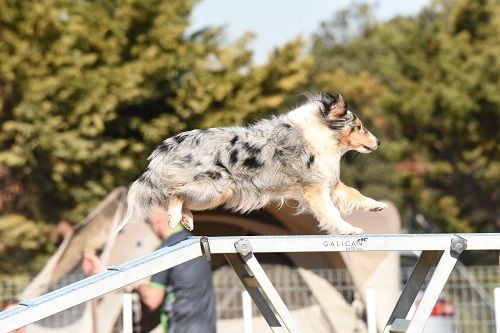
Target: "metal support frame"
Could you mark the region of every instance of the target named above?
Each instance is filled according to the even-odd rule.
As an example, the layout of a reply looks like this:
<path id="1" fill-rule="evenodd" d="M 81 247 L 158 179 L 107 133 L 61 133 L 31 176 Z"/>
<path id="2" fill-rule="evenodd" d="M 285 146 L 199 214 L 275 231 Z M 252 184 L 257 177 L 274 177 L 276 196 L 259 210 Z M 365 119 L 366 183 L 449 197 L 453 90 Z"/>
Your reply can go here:
<path id="1" fill-rule="evenodd" d="M 413 304 L 418 293 L 421 289 L 425 280 L 425 279 L 440 251 L 426 251 L 422 252 L 418 261 L 412 272 L 412 273 L 396 304 L 394 309 L 386 325 L 386 331 L 393 324 L 393 330 L 400 326 L 403 328 L 404 324 L 400 323 L 400 320 L 405 319 Z"/>
<path id="2" fill-rule="evenodd" d="M 458 235 L 451 239 L 450 248 L 446 251 L 423 251 L 390 317 L 383 332 L 399 333 L 403 332 L 410 333 L 422 332 L 436 302 L 444 286 L 457 262 L 460 255 L 467 247 L 466 240 Z M 433 263 L 438 256 L 440 257 L 433 274 L 425 290 L 419 305 L 411 320 L 406 319 L 409 311 L 414 302 L 417 295 L 422 288 L 424 282 L 431 268 Z"/>
<path id="3" fill-rule="evenodd" d="M 289 311 L 259 263 L 253 254 L 251 245 L 248 240 L 242 239 L 235 243 L 235 248 L 238 254 L 228 253 L 224 255 L 240 279 L 257 306 L 259 310 L 271 328 L 273 332 L 286 332 L 295 333 L 300 331 Z M 275 309 L 277 317 L 269 305 L 269 304 Z M 281 323 L 278 319 L 277 315 L 281 319 Z"/>
<path id="4" fill-rule="evenodd" d="M 120 265 L 110 267 L 107 271 L 87 278 L 31 300 L 24 300 L 17 306 L 0 313 L 0 333 L 8 332 L 130 284 L 153 274 L 203 255 L 210 261 L 212 254 L 224 254 L 268 323 L 274 332 L 300 332 L 290 313 L 255 257 L 253 253 L 299 252 L 333 252 L 388 251 L 422 251 L 420 258 L 389 319 L 384 332 L 418 332 L 422 331 L 434 305 L 461 253 L 465 250 L 500 250 L 500 234 L 496 233 L 485 234 L 379 235 L 360 235 L 352 236 L 330 235 L 290 236 L 270 236 L 234 237 L 192 237 L 174 246 L 162 249 Z M 412 318 L 407 320 L 407 315 L 431 268 L 433 263 L 438 257 L 440 258 L 425 291 L 419 306 Z"/>

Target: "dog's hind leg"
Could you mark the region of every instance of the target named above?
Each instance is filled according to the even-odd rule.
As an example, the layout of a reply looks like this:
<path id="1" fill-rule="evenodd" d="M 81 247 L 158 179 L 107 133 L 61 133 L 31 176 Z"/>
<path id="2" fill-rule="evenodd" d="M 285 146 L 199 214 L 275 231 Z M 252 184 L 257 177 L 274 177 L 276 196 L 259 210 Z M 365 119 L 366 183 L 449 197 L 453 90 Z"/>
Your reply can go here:
<path id="1" fill-rule="evenodd" d="M 172 229 L 176 227 L 181 221 L 183 216 L 182 212 L 183 206 L 183 200 L 182 200 L 176 196 L 173 196 L 169 199 L 167 212 L 169 220 L 169 227 Z"/>
<path id="2" fill-rule="evenodd" d="M 329 189 L 323 187 L 317 184 L 310 184 L 312 185 L 307 185 L 302 188 L 302 195 L 304 200 L 306 201 L 314 215 L 319 222 L 319 227 L 329 233 L 354 234 L 359 234 L 364 231 L 360 228 L 355 227 L 343 220 L 338 209 L 334 205 L 330 197 Z"/>
<path id="3" fill-rule="evenodd" d="M 185 205 L 188 209 L 197 211 L 213 209 L 225 203 L 233 196 L 234 192 L 233 187 L 229 184 L 224 185 L 217 188 L 211 187 L 205 184 L 201 185 L 193 184 L 189 184 L 189 187 L 185 186 L 183 190 L 187 198 Z"/>
<path id="4" fill-rule="evenodd" d="M 181 223 L 187 230 L 191 231 L 194 229 L 193 220 L 193 216 L 191 212 L 187 207 L 183 207 L 182 210 L 182 214 Z"/>

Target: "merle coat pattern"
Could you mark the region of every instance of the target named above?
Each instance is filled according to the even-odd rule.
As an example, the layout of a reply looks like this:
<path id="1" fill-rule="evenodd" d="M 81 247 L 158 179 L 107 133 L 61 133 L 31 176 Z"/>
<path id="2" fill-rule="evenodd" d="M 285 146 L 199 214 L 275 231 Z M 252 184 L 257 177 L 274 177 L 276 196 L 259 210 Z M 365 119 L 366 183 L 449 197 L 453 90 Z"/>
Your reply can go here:
<path id="1" fill-rule="evenodd" d="M 339 179 L 340 158 L 348 149 L 366 153 L 375 150 L 381 142 L 363 127 L 359 119 L 348 108 L 341 95 L 325 94 L 311 95 L 306 104 L 286 114 L 262 120 L 251 126 L 199 129 L 181 133 L 162 142 L 151 154 L 148 168 L 142 176 L 132 184 L 128 196 L 128 208 L 124 223 L 134 218 L 148 218 L 154 209 L 159 209 L 166 213 L 171 228 L 181 223 L 191 231 L 193 224 L 191 210 L 211 209 L 221 205 L 236 212 L 247 212 L 261 208 L 272 201 L 296 200 L 299 204 L 299 211 L 311 211 L 318 221 L 321 229 L 331 233 L 357 234 L 363 231 L 359 228 L 353 227 L 342 219 L 340 212 L 347 214 L 356 208 L 375 211 L 385 208 L 385 204 L 364 196 L 356 190 L 345 186 Z"/>

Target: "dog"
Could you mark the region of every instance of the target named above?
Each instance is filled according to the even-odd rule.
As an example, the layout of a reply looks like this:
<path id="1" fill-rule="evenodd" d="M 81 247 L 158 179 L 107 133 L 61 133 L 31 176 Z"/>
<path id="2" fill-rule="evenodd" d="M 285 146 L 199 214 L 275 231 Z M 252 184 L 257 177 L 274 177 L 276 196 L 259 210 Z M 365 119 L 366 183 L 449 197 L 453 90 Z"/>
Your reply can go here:
<path id="1" fill-rule="evenodd" d="M 127 200 L 128 208 L 120 229 L 132 218 L 147 219 L 154 210 L 162 210 L 168 218 L 170 229 L 181 223 L 188 231 L 193 229 L 193 211 L 207 210 L 222 206 L 233 211 L 244 213 L 259 209 L 273 201 L 283 203 L 287 200 L 296 200 L 299 213 L 310 211 L 316 218 L 320 229 L 329 233 L 352 234 L 362 233 L 363 229 L 352 226 L 342 218 L 341 214 L 350 214 L 354 209 L 361 208 L 367 211 L 377 211 L 387 208 L 386 204 L 362 195 L 358 190 L 347 186 L 340 180 L 340 159 L 349 149 L 365 154 L 375 151 L 381 142 L 363 126 L 359 118 L 352 112 L 340 94 L 325 93 L 310 95 L 304 104 L 285 114 L 262 120 L 248 127 L 233 127 L 198 129 L 181 133 L 163 141 L 150 155 L 148 168 L 130 187 Z"/>

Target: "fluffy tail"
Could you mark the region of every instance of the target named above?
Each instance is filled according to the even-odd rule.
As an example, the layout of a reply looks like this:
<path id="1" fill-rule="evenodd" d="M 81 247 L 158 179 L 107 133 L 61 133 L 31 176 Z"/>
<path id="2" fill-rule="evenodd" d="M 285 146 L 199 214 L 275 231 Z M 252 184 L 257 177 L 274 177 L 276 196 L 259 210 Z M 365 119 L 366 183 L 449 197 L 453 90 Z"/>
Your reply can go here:
<path id="1" fill-rule="evenodd" d="M 167 203 L 167 197 L 163 191 L 159 190 L 152 178 L 153 176 L 150 170 L 148 170 L 130 186 L 127 197 L 127 210 L 122 221 L 116 230 L 116 234 L 127 224 L 132 221 L 144 220 L 150 216 L 151 212 L 154 207 L 161 207 Z"/>

